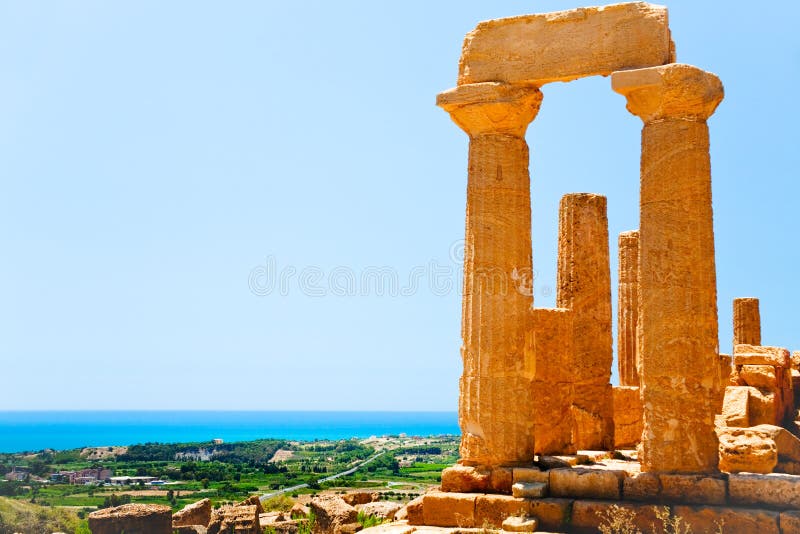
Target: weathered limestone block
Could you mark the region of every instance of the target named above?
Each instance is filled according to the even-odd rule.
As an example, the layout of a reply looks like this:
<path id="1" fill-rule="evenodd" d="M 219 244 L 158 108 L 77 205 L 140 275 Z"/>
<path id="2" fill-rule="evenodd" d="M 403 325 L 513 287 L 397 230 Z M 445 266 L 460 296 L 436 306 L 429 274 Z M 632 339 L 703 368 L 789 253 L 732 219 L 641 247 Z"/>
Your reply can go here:
<path id="1" fill-rule="evenodd" d="M 168 506 L 145 504 L 127 504 L 121 506 L 99 510 L 88 514 L 89 528 L 93 534 L 119 534 L 123 532 L 127 534 L 172 534 L 172 510 Z"/>
<path id="2" fill-rule="evenodd" d="M 377 501 L 359 505 L 357 508 L 358 511 L 366 516 L 376 517 L 386 521 L 390 521 L 394 520 L 397 513 L 403 507 L 402 503 L 389 501 Z"/>
<path id="3" fill-rule="evenodd" d="M 207 534 L 207 527 L 200 525 L 186 525 L 174 526 L 173 524 L 173 534 Z"/>
<path id="4" fill-rule="evenodd" d="M 800 508 L 800 476 L 771 473 L 773 474 L 733 473 L 729 475 L 729 496 L 732 504 L 750 506 L 759 506 L 763 505 L 783 509 L 795 509 Z"/>
<path id="5" fill-rule="evenodd" d="M 785 368 L 790 367 L 791 363 L 791 358 L 788 350 L 780 347 L 760 346 L 742 344 L 734 346 L 734 366 L 749 365 L 770 365 Z"/>
<path id="6" fill-rule="evenodd" d="M 619 263 L 618 272 L 618 308 L 617 337 L 618 373 L 621 386 L 640 387 L 640 380 L 638 370 L 639 362 L 637 336 L 637 329 L 639 310 L 639 232 L 635 230 L 620 233 L 618 240 Z"/>
<path id="7" fill-rule="evenodd" d="M 341 497 L 335 496 L 321 497 L 312 499 L 309 506 L 316 519 L 314 525 L 314 532 L 318 534 L 340 534 L 346 525 L 356 522 L 358 514 L 355 508 L 344 501 Z"/>
<path id="8" fill-rule="evenodd" d="M 755 345 L 761 345 L 761 323 L 759 307 L 759 300 L 756 298 L 738 298 L 733 300 L 733 346 L 742 344 Z"/>
<path id="9" fill-rule="evenodd" d="M 642 406 L 639 387 L 632 387 L 618 386 L 613 388 L 614 445 L 615 448 L 633 447 L 641 441 L 642 428 Z"/>
<path id="10" fill-rule="evenodd" d="M 778 455 L 777 446 L 773 440 L 750 428 L 739 428 L 726 427 L 717 429 L 719 440 L 719 469 L 726 472 L 741 472 L 768 473 L 772 472 L 778 462 Z"/>
<path id="11" fill-rule="evenodd" d="M 795 370 L 800 371 L 800 351 L 793 351 L 790 356 L 790 365 L 793 370 Z"/>
<path id="12" fill-rule="evenodd" d="M 550 494 L 556 497 L 589 498 L 598 499 L 619 499 L 623 479 L 627 476 L 627 472 L 614 470 L 583 468 L 559 468 L 550 471 Z"/>
<path id="13" fill-rule="evenodd" d="M 348 505 L 353 506 L 374 502 L 379 495 L 364 491 L 356 491 L 352 492 L 349 492 L 341 496 L 341 497 Z"/>
<path id="14" fill-rule="evenodd" d="M 748 405 L 750 426 L 754 426 L 763 424 L 778 425 L 781 423 L 783 410 L 780 404 L 780 399 L 777 393 L 766 390 L 761 390 L 757 388 L 749 388 L 749 400 Z"/>
<path id="15" fill-rule="evenodd" d="M 800 534 L 800 511 L 785 511 L 780 513 L 779 523 L 782 534 Z"/>
<path id="16" fill-rule="evenodd" d="M 458 85 L 487 81 L 500 81 L 509 82 L 532 81 L 539 85 L 555 81 L 567 81 L 585 76 L 610 74 L 616 70 L 630 69 L 665 64 L 675 59 L 669 31 L 666 8 L 640 2 L 582 8 L 550 13 L 519 16 L 481 22 L 466 36 L 459 65 Z"/>
<path id="17" fill-rule="evenodd" d="M 750 427 L 749 406 L 749 396 L 751 388 L 744 386 L 727 386 L 725 391 L 722 409 L 722 419 L 725 427 Z"/>
<path id="18" fill-rule="evenodd" d="M 530 325 L 530 309 L 532 305 L 532 268 L 529 157 L 524 135 L 529 123 L 537 114 L 542 96 L 538 88 L 528 85 L 510 85 L 498 83 L 483 83 L 458 87 L 438 95 L 437 102 L 470 137 L 465 248 L 462 332 L 462 355 L 464 368 L 460 384 L 459 423 L 462 431 L 461 462 L 468 465 L 511 465 L 533 460 L 532 377 L 525 372 L 524 355 L 525 336 Z"/>
<path id="19" fill-rule="evenodd" d="M 662 499 L 673 502 L 680 502 L 702 504 L 724 504 L 726 500 L 727 487 L 724 478 L 689 474 L 659 474 L 661 489 L 660 495 Z"/>
<path id="20" fill-rule="evenodd" d="M 722 84 L 716 76 L 689 65 L 671 64 L 659 67 L 615 72 L 612 76 L 612 88 L 627 98 L 627 110 L 643 119 L 641 170 L 640 253 L 640 348 L 643 407 L 642 471 L 711 472 L 717 469 L 717 440 L 714 434 L 714 418 L 720 399 L 720 370 L 718 360 L 718 331 L 708 126 L 705 122 L 723 98 Z"/>
<path id="21" fill-rule="evenodd" d="M 720 397 L 719 404 L 721 407 L 724 402 L 724 397 L 727 385 L 734 385 L 732 363 L 732 356 L 728 354 L 719 354 L 720 374 Z"/>
<path id="22" fill-rule="evenodd" d="M 718 525 L 722 526 L 722 532 L 734 532 L 738 534 L 777 534 L 782 531 L 778 528 L 778 512 L 759 509 L 747 509 L 724 507 L 700 506 L 683 506 L 673 507 L 673 515 L 681 518 L 686 526 L 691 528 L 691 532 L 700 533 L 711 533 L 718 532 Z"/>
<path id="23" fill-rule="evenodd" d="M 557 285 L 557 307 L 573 310 L 573 356 L 570 364 L 573 386 L 573 442 L 579 450 L 599 450 L 612 448 L 614 427 L 613 414 L 613 398 L 610 380 L 613 357 L 609 249 L 607 210 L 607 202 L 604 196 L 585 193 L 566 194 L 561 199 L 559 213 L 559 239 Z"/>
<path id="24" fill-rule="evenodd" d="M 477 494 L 434 492 L 423 495 L 423 524 L 431 526 L 456 527 L 471 527 L 475 525 L 475 515 Z"/>
<path id="25" fill-rule="evenodd" d="M 657 506 L 652 505 L 607 501 L 598 501 L 576 500 L 573 506 L 570 524 L 571 531 L 588 532 L 598 532 L 598 527 L 602 524 L 604 519 L 614 515 L 619 510 L 632 514 L 632 526 L 642 532 L 652 532 L 653 526 L 661 524 L 656 515 Z M 616 505 L 616 510 L 611 509 Z"/>
<path id="26" fill-rule="evenodd" d="M 547 496 L 548 484 L 537 482 L 520 482 L 514 484 L 512 487 L 512 493 L 513 497 L 524 498 L 541 498 Z"/>
<path id="27" fill-rule="evenodd" d="M 623 478 L 623 497 L 625 500 L 642 501 L 651 501 L 659 498 L 661 491 L 661 482 L 657 473 L 643 472 Z"/>
<path id="28" fill-rule="evenodd" d="M 211 505 L 210 500 L 206 498 L 186 506 L 181 510 L 172 515 L 172 521 L 173 527 L 188 525 L 199 525 L 206 526 L 209 524 L 211 516 Z"/>
<path id="29" fill-rule="evenodd" d="M 772 390 L 776 390 L 783 386 L 778 383 L 776 375 L 776 367 L 768 365 L 742 365 L 738 372 L 741 379 L 745 382 L 747 386 L 752 386 L 758 388 L 766 388 Z"/>
<path id="30" fill-rule="evenodd" d="M 416 498 L 409 502 L 405 507 L 407 520 L 410 525 L 424 525 L 424 515 L 423 511 L 424 507 L 424 495 Z"/>
<path id="31" fill-rule="evenodd" d="M 522 517 L 510 517 L 503 521 L 501 527 L 503 531 L 510 532 L 536 532 L 538 528 L 538 520 L 535 518 L 526 516 Z"/>
<path id="32" fill-rule="evenodd" d="M 540 455 L 574 454 L 577 450 L 573 440 L 573 418 L 572 401 L 574 394 L 574 388 L 571 364 L 573 356 L 573 311 L 564 309 L 534 309 L 530 311 L 531 323 L 526 337 L 525 360 L 526 374 L 533 376 L 532 410 L 530 416 L 534 424 L 535 452 Z"/>
<path id="33" fill-rule="evenodd" d="M 569 516 L 573 500 L 568 499 L 550 498 L 545 498 L 529 501 L 529 515 L 538 518 L 541 528 L 555 531 L 560 530 L 562 526 Z"/>
<path id="34" fill-rule="evenodd" d="M 549 483 L 549 472 L 535 467 L 530 468 L 526 468 L 513 468 L 513 483 L 535 482 L 544 483 Z"/>
<path id="35" fill-rule="evenodd" d="M 528 515 L 529 505 L 529 500 L 503 495 L 481 495 L 477 497 L 475 504 L 475 525 L 480 526 L 488 525 L 486 526 L 500 527 L 507 518 L 513 516 L 523 516 Z"/>
<path id="36" fill-rule="evenodd" d="M 234 532 L 237 534 L 261 534 L 260 520 L 257 505 L 237 505 L 235 506 L 224 506 L 213 511 L 207 530 L 207 534 L 225 534 L 229 532 Z M 339 526 L 326 524 L 323 516 L 323 521 L 321 524 L 319 518 L 315 526 L 315 531 L 319 534 L 340 534 L 340 530 L 335 527 Z M 314 506 L 314 501 L 312 501 L 311 506 L 316 512 L 317 510 Z"/>
<path id="37" fill-rule="evenodd" d="M 442 491 L 447 492 L 482 493 L 488 491 L 491 473 L 488 469 L 471 466 L 466 466 L 459 464 L 444 469 L 441 476 L 441 485 Z"/>

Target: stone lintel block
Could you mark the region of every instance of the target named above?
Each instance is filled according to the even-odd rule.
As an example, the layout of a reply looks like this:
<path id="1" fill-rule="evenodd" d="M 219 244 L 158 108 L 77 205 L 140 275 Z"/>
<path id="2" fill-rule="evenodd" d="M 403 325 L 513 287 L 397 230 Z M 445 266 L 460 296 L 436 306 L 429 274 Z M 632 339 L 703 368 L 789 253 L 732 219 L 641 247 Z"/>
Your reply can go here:
<path id="1" fill-rule="evenodd" d="M 724 476 L 711 476 L 700 474 L 659 474 L 661 489 L 660 497 L 664 500 L 674 502 L 697 504 L 725 504 L 727 495 L 727 482 Z"/>
<path id="2" fill-rule="evenodd" d="M 744 381 L 746 385 L 761 388 L 776 389 L 780 387 L 778 383 L 775 366 L 771 365 L 756 365 L 744 364 L 738 371 L 740 378 Z"/>
<path id="3" fill-rule="evenodd" d="M 705 120 L 712 115 L 724 96 L 724 90 L 721 82 L 716 75 L 691 65 L 675 63 L 665 65 L 632 70 L 622 70 L 613 73 L 611 83 L 614 91 L 626 97 L 627 101 L 626 107 L 631 113 L 640 117 L 645 124 L 662 119 Z"/>
<path id="4" fill-rule="evenodd" d="M 779 521 L 781 534 L 800 534 L 800 511 L 784 511 L 780 513 Z"/>
<path id="5" fill-rule="evenodd" d="M 503 495 L 479 495 L 476 500 L 475 509 L 475 524 L 479 526 L 489 525 L 495 527 L 500 527 L 505 519 L 512 516 L 520 516 L 529 515 L 529 500 Z"/>
<path id="6" fill-rule="evenodd" d="M 432 526 L 453 527 L 475 527 L 475 514 L 477 494 L 437 492 L 432 492 L 423 496 L 423 524 Z"/>
<path id="7" fill-rule="evenodd" d="M 771 425 L 765 424 L 752 427 L 751 430 L 759 433 L 772 439 L 776 443 L 779 460 L 796 462 L 800 462 L 800 440 L 793 434 L 784 428 L 776 425 Z"/>
<path id="8" fill-rule="evenodd" d="M 523 137 L 528 125 L 537 116 L 542 99 L 542 94 L 536 86 L 528 84 L 509 84 L 494 82 L 488 82 L 468 85 L 462 85 L 437 94 L 436 104 L 450 114 L 453 121 L 471 137 L 486 134 L 502 134 Z"/>
<path id="9" fill-rule="evenodd" d="M 627 472 L 614 470 L 583 468 L 559 468 L 550 471 L 550 494 L 556 497 L 586 498 L 599 499 L 620 499 L 623 480 L 627 476 Z"/>
<path id="10" fill-rule="evenodd" d="M 623 499 L 635 501 L 653 501 L 659 498 L 661 490 L 661 484 L 658 474 L 649 472 L 644 472 L 624 478 L 623 483 Z"/>
<path id="11" fill-rule="evenodd" d="M 632 516 L 632 526 L 642 532 L 652 532 L 653 526 L 661 524 L 656 515 L 659 506 L 645 504 L 608 501 L 596 501 L 576 500 L 573 506 L 570 524 L 570 531 L 589 532 L 598 532 L 598 526 L 604 523 L 604 519 L 618 516 L 620 510 L 627 514 Z"/>
<path id="12" fill-rule="evenodd" d="M 729 474 L 729 492 L 731 503 L 736 505 L 753 506 L 766 506 L 783 509 L 795 509 L 800 508 L 800 476 L 774 473 L 770 474 L 736 473 Z"/>
<path id="13" fill-rule="evenodd" d="M 503 81 L 507 82 L 530 81 L 540 84 L 557 81 L 567 81 L 585 76 L 607 75 L 616 70 L 662 65 L 674 60 L 674 49 L 671 41 L 666 7 L 641 2 L 589 7 L 549 13 L 527 15 L 484 21 L 466 36 L 459 65 L 458 85 L 487 81 Z"/>
<path id="14" fill-rule="evenodd" d="M 750 387 L 748 406 L 750 427 L 764 424 L 773 425 L 778 425 L 782 422 L 783 416 L 783 408 L 780 403 L 779 392 L 770 392 L 769 390 Z"/>
<path id="15" fill-rule="evenodd" d="M 538 520 L 535 518 L 524 516 L 526 517 L 510 517 L 503 521 L 502 526 L 502 530 L 508 532 L 536 532 L 538 527 Z"/>
<path id="16" fill-rule="evenodd" d="M 753 345 L 739 344 L 734 347 L 734 366 L 747 365 L 769 365 L 786 368 L 790 367 L 791 363 L 791 357 L 789 352 L 786 348 L 767 346 L 757 346 Z"/>
<path id="17" fill-rule="evenodd" d="M 512 493 L 513 497 L 522 498 L 527 498 L 531 499 L 536 498 L 541 498 L 547 496 L 548 484 L 539 482 L 517 482 L 512 487 Z"/>
<path id="18" fill-rule="evenodd" d="M 705 506 L 693 506 L 679 505 L 673 507 L 673 515 L 682 519 L 683 523 L 695 533 L 712 533 L 718 531 L 718 524 L 722 527 L 722 532 L 734 532 L 738 534 L 778 534 L 782 531 L 778 528 L 778 512 L 760 509 L 753 509 Z"/>
<path id="19" fill-rule="evenodd" d="M 725 427 L 746 427 L 750 426 L 749 411 L 749 400 L 750 388 L 746 386 L 726 386 L 724 395 L 721 417 Z"/>
<path id="20" fill-rule="evenodd" d="M 544 483 L 549 483 L 549 471 L 544 471 L 536 467 L 521 467 L 513 469 L 513 483 L 535 482 Z"/>

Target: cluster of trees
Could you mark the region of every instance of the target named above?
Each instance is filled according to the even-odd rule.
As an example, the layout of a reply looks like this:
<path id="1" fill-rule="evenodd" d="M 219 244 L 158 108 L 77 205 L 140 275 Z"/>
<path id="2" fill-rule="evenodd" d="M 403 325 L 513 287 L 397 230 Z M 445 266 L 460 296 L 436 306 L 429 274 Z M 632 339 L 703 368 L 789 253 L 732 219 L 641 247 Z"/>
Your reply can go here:
<path id="1" fill-rule="evenodd" d="M 178 453 L 197 454 L 203 449 L 212 452 L 212 459 L 221 462 L 232 464 L 246 464 L 256 466 L 265 465 L 278 449 L 286 445 L 284 441 L 270 440 L 255 440 L 257 441 L 216 444 L 209 442 L 176 444 L 162 443 L 148 443 L 129 446 L 127 452 L 117 457 L 118 461 L 135 462 L 166 461 L 173 461 Z"/>
<path id="2" fill-rule="evenodd" d="M 439 446 L 429 445 L 425 446 L 421 445 L 421 446 L 404 447 L 396 450 L 396 453 L 402 454 L 417 455 L 438 455 L 442 454 L 442 448 Z"/>

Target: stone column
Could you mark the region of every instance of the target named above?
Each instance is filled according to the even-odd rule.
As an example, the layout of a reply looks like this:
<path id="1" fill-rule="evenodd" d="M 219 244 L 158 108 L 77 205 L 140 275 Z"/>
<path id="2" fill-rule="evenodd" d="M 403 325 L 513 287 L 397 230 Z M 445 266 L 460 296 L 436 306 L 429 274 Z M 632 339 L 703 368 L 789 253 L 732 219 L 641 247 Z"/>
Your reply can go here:
<path id="1" fill-rule="evenodd" d="M 462 344 L 463 373 L 460 382 L 459 420 L 462 432 L 461 459 L 462 464 L 493 466 L 517 464 L 532 461 L 534 452 L 534 435 L 531 417 L 531 377 L 524 364 L 525 333 L 529 324 L 532 304 L 532 269 L 529 152 L 524 136 L 528 125 L 537 114 L 542 96 L 535 86 L 494 83 L 480 83 L 461 86 L 438 95 L 437 104 L 449 112 L 453 121 L 467 133 L 470 139 L 468 172 L 462 320 Z"/>
<path id="2" fill-rule="evenodd" d="M 756 345 L 761 345 L 761 325 L 759 305 L 759 300 L 756 298 L 738 298 L 733 300 L 733 343 L 734 347 L 739 344 Z"/>
<path id="3" fill-rule="evenodd" d="M 640 283 L 641 371 L 644 427 L 640 460 L 643 471 L 678 472 L 712 472 L 717 470 L 718 458 L 714 422 L 719 397 L 720 377 L 713 226 L 708 128 L 706 122 L 723 97 L 723 88 L 717 76 L 689 65 L 670 64 L 658 67 L 616 72 L 612 75 L 612 88 L 627 97 L 627 110 L 643 119 L 641 169 L 640 230 Z"/>
<path id="4" fill-rule="evenodd" d="M 585 193 L 564 195 L 561 200 L 559 212 L 559 239 L 557 285 L 557 307 L 573 310 L 573 352 L 571 364 L 573 383 L 573 442 L 579 450 L 597 450 L 613 448 L 613 401 L 610 378 L 613 359 L 611 303 L 607 202 L 604 196 Z"/>
<path id="5" fill-rule="evenodd" d="M 617 340 L 618 370 L 621 387 L 640 387 L 640 382 L 638 368 L 639 362 L 637 336 L 637 329 L 639 310 L 639 232 L 635 230 L 621 233 L 618 239 L 619 264 L 618 269 L 618 307 Z"/>

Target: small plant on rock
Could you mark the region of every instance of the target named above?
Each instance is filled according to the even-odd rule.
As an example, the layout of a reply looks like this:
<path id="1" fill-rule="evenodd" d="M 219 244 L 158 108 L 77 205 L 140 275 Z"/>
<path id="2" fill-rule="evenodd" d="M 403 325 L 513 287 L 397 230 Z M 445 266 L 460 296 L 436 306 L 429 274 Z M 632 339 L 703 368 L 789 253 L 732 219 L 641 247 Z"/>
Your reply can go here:
<path id="1" fill-rule="evenodd" d="M 642 534 L 640 530 L 634 525 L 634 521 L 636 514 L 633 510 L 623 508 L 615 504 L 604 510 L 600 510 L 596 512 L 597 516 L 601 519 L 601 523 L 598 527 L 602 534 Z"/>

